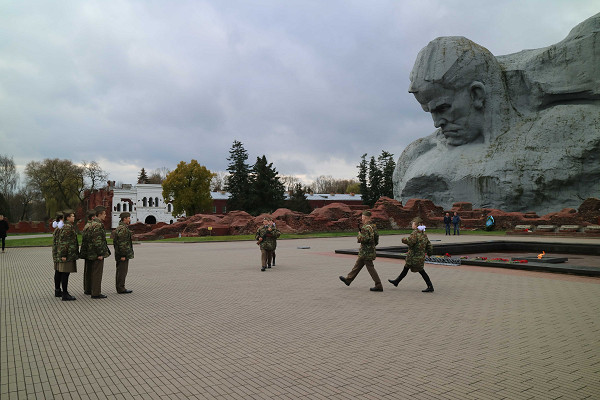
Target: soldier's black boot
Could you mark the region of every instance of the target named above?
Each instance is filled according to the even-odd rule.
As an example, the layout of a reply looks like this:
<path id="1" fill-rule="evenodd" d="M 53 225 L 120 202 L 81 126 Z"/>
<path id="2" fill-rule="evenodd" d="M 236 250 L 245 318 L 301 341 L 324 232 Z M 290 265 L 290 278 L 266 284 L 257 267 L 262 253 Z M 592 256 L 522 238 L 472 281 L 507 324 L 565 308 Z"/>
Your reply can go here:
<path id="1" fill-rule="evenodd" d="M 265 271 L 267 269 L 263 266 L 261 269 L 261 271 Z"/>
<path id="2" fill-rule="evenodd" d="M 62 296 L 61 285 L 61 274 L 59 271 L 55 271 L 54 279 L 55 285 L 55 297 L 60 297 Z"/>
<path id="3" fill-rule="evenodd" d="M 427 288 L 423 290 L 421 291 L 425 293 L 430 292 L 434 292 L 434 290 L 433 285 L 432 287 L 431 285 L 427 287 Z"/>
<path id="4" fill-rule="evenodd" d="M 73 296 L 72 296 L 67 292 L 63 292 L 62 297 L 62 301 L 72 301 L 77 299 Z"/>
<path id="5" fill-rule="evenodd" d="M 347 286 L 351 285 L 350 284 L 350 282 L 343 276 L 339 276 L 339 279 Z"/>
<path id="6" fill-rule="evenodd" d="M 396 288 L 402 279 L 401 275 L 400 277 L 399 275 L 395 280 L 389 279 L 388 278 L 388 282 L 389 282 L 395 286 Z"/>

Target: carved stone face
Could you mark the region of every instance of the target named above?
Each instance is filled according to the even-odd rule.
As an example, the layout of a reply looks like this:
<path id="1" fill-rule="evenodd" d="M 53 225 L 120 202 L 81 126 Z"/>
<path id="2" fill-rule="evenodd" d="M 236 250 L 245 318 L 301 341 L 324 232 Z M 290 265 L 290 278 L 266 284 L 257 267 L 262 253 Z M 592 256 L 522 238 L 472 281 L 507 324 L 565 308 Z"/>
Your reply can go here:
<path id="1" fill-rule="evenodd" d="M 480 97 L 485 94 L 479 93 L 479 87 L 468 86 L 457 90 L 444 87 L 439 83 L 427 84 L 414 94 L 424 111 L 431 113 L 436 128 L 440 128 L 449 145 L 458 146 L 477 141 L 483 141 L 484 113 L 483 101 Z"/>

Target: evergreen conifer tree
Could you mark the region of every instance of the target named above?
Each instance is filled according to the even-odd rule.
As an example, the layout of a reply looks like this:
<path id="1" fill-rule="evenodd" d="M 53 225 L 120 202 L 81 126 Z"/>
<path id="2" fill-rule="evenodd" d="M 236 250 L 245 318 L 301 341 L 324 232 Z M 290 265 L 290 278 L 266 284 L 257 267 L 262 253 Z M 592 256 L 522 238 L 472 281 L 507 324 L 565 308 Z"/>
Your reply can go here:
<path id="1" fill-rule="evenodd" d="M 301 183 L 296 183 L 288 201 L 286 203 L 286 207 L 291 210 L 300 212 L 305 213 L 311 213 L 312 209 L 306 197 L 307 191 L 302 185 Z"/>
<path id="2" fill-rule="evenodd" d="M 393 154 L 383 150 L 381 154 L 378 158 L 379 169 L 382 175 L 381 190 L 380 195 L 385 196 L 391 198 L 394 196 L 393 189 L 393 175 L 395 168 L 395 163 L 393 158 Z"/>
<path id="3" fill-rule="evenodd" d="M 284 199 L 284 186 L 280 181 L 277 172 L 272 163 L 268 163 L 265 154 L 261 157 L 257 157 L 256 163 L 253 165 L 251 180 L 249 213 L 256 215 L 272 212 L 283 205 Z"/>
<path id="4" fill-rule="evenodd" d="M 368 184 L 369 200 L 368 205 L 372 208 L 381 195 L 382 178 L 382 174 L 376 161 L 374 156 L 372 156 L 369 163 L 368 179 L 369 183 Z"/>
<path id="5" fill-rule="evenodd" d="M 249 178 L 250 172 L 250 168 L 246 161 L 249 157 L 241 142 L 235 140 L 230 150 L 229 164 L 227 168 L 229 174 L 225 188 L 230 193 L 230 197 L 227 203 L 227 210 L 241 210 L 248 211 L 248 200 L 250 193 L 250 182 Z"/>
<path id="6" fill-rule="evenodd" d="M 370 196 L 368 183 L 367 178 L 367 174 L 368 172 L 366 158 L 368 153 L 366 153 L 361 156 L 361 162 L 357 167 L 359 170 L 358 176 L 360 187 L 360 191 L 362 198 L 363 204 L 370 204 Z"/>
<path id="7" fill-rule="evenodd" d="M 137 183 L 140 184 L 144 184 L 148 183 L 148 176 L 145 170 L 145 168 L 142 168 L 138 177 L 138 179 Z"/>

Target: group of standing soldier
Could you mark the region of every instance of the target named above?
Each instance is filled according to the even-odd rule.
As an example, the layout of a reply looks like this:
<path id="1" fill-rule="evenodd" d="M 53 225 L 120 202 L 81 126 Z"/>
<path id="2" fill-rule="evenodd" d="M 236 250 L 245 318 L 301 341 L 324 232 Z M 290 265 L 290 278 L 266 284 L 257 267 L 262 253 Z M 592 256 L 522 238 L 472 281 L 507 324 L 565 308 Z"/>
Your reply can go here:
<path id="1" fill-rule="evenodd" d="M 55 297 L 62 297 L 62 301 L 71 301 L 77 299 L 68 293 L 68 282 L 70 273 L 77 272 L 77 259 L 84 259 L 84 277 L 83 281 L 84 293 L 94 299 L 102 299 L 108 297 L 102 293 L 101 288 L 105 258 L 111 255 L 106 238 L 106 233 L 103 222 L 107 215 L 105 207 L 99 206 L 87 212 L 87 222 L 83 228 L 81 248 L 79 246 L 77 234 L 75 227 L 75 214 L 71 209 L 57 214 L 56 221 L 52 224 L 55 229 L 53 236 L 53 246 L 52 250 L 55 272 L 54 280 L 55 284 Z M 134 257 L 131 232 L 127 226 L 130 222 L 130 213 L 121 213 L 119 225 L 112 234 L 116 263 L 116 289 L 118 293 L 126 294 L 133 292 L 125 288 L 125 280 L 128 270 L 128 260 Z"/>

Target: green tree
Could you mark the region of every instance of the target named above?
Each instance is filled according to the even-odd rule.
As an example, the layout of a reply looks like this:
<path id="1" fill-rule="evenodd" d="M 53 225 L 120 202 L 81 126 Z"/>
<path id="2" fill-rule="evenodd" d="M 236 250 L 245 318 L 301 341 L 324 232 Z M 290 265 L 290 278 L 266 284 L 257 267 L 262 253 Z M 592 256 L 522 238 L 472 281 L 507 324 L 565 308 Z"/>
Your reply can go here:
<path id="1" fill-rule="evenodd" d="M 300 212 L 305 213 L 311 213 L 312 209 L 306 197 L 307 193 L 307 189 L 303 187 L 301 183 L 296 183 L 296 184 L 291 192 L 290 198 L 286 202 L 286 207 L 291 210 Z"/>
<path id="2" fill-rule="evenodd" d="M 85 168 L 75 164 L 69 160 L 53 159 L 46 159 L 40 162 L 34 161 L 29 162 L 26 167 L 25 172 L 27 179 L 35 190 L 40 193 L 45 202 L 47 215 L 54 215 L 56 211 L 69 208 L 75 209 L 83 203 L 86 186 L 85 177 Z"/>
<path id="3" fill-rule="evenodd" d="M 348 184 L 348 186 L 346 188 L 346 193 L 350 193 L 359 194 L 361 193 L 361 187 L 360 183 L 356 182 L 355 182 Z"/>
<path id="4" fill-rule="evenodd" d="M 376 160 L 374 156 L 372 156 L 369 163 L 368 179 L 369 181 L 368 185 L 369 197 L 369 206 L 373 207 L 376 201 L 380 198 L 381 194 L 382 183 L 382 173 Z"/>
<path id="5" fill-rule="evenodd" d="M 138 177 L 138 179 L 137 183 L 140 184 L 144 184 L 148 183 L 148 176 L 145 170 L 145 168 L 142 168 Z"/>
<path id="6" fill-rule="evenodd" d="M 230 197 L 227 203 L 228 210 L 243 210 L 248 211 L 248 200 L 250 193 L 250 167 L 247 163 L 248 155 L 241 142 L 235 140 L 230 150 L 229 164 L 227 168 L 229 174 L 225 188 L 230 193 Z"/>
<path id="7" fill-rule="evenodd" d="M 178 164 L 176 169 L 168 174 L 162 184 L 163 189 L 162 194 L 165 202 L 172 202 L 173 206 L 173 215 L 178 215 L 184 212 L 189 216 L 204 212 L 209 212 L 212 208 L 212 199 L 210 193 L 210 184 L 213 174 L 206 167 L 202 166 L 195 160 L 191 160 L 189 164 L 183 161 Z"/>
<path id="8" fill-rule="evenodd" d="M 10 204 L 10 201 L 14 194 L 19 177 L 13 158 L 4 155 L 0 155 L 0 214 L 3 214 L 7 219 L 12 220 L 12 216 Z"/>
<path id="9" fill-rule="evenodd" d="M 261 157 L 258 157 L 253 167 L 251 178 L 249 212 L 254 215 L 258 215 L 262 213 L 270 213 L 283 205 L 284 199 L 284 186 L 279 179 L 278 174 L 272 163 L 268 163 L 265 154 Z"/>
<path id="10" fill-rule="evenodd" d="M 361 156 L 361 161 L 357 167 L 359 171 L 358 175 L 360 191 L 362 198 L 363 204 L 370 204 L 371 199 L 370 196 L 369 187 L 367 178 L 368 174 L 368 168 L 366 158 L 368 153 L 366 153 Z"/>
<path id="11" fill-rule="evenodd" d="M 383 150 L 381 154 L 378 158 L 378 167 L 382 174 L 381 189 L 380 195 L 388 197 L 393 199 L 393 175 L 396 165 L 393 158 L 393 154 Z"/>

